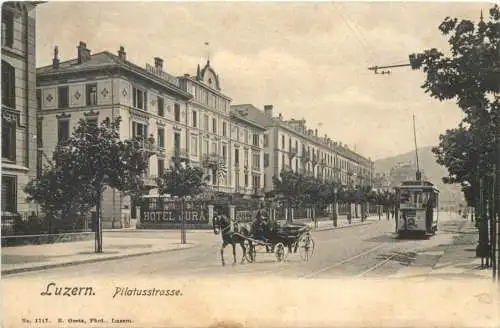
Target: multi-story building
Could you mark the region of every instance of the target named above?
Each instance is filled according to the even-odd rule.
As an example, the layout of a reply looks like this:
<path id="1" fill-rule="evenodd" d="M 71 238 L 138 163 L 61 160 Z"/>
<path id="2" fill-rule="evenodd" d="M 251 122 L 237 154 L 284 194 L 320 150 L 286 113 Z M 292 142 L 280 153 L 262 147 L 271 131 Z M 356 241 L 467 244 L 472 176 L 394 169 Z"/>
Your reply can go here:
<path id="1" fill-rule="evenodd" d="M 231 99 L 222 92 L 219 76 L 210 65 L 209 60 L 201 70 L 198 64 L 196 76 L 186 75 L 179 77 L 180 87 L 186 92 L 193 96 L 188 105 L 188 138 L 190 138 L 190 152 L 193 156 L 193 165 L 200 165 L 205 168 L 209 180 L 208 185 L 217 191 L 229 193 L 233 191 L 231 178 L 233 166 L 229 164 L 233 162 L 231 151 L 231 122 L 230 109 Z"/>
<path id="2" fill-rule="evenodd" d="M 153 65 L 146 64 L 145 68 L 136 65 L 127 60 L 125 51 L 122 46 L 116 55 L 106 51 L 92 54 L 83 41 L 77 47 L 76 59 L 60 62 L 58 58 L 58 48 L 54 52 L 53 65 L 37 68 L 37 93 L 39 120 L 39 145 L 45 156 L 39 156 L 39 161 L 49 158 L 58 143 L 68 138 L 72 130 L 80 119 L 99 121 L 109 118 L 121 117 L 120 136 L 124 139 L 154 137 L 157 153 L 151 157 L 145 181 L 154 194 L 155 179 L 169 164 L 173 156 L 186 160 L 199 161 L 199 148 L 193 148 L 189 152 L 189 142 L 193 140 L 192 123 L 188 102 L 193 97 L 181 88 L 178 78 L 165 72 L 162 58 L 156 57 Z M 107 190 L 103 198 L 103 227 L 122 227 L 130 209 L 135 207 L 131 200 L 115 190 Z"/>
<path id="3" fill-rule="evenodd" d="M 320 137 L 317 130 L 307 129 L 305 120 L 297 120 L 293 119 L 285 121 L 280 113 L 276 118 L 273 114 L 273 105 L 264 105 L 264 112 L 252 105 L 244 104 L 231 106 L 235 110 L 246 112 L 249 118 L 266 128 L 263 141 L 264 153 L 264 188 L 266 192 L 272 190 L 273 186 L 272 181 L 273 176 L 278 176 L 283 169 L 289 169 L 306 175 L 310 175 L 325 180 L 332 180 L 347 185 L 372 185 L 373 161 L 360 155 L 332 140 L 328 136 Z"/>
<path id="4" fill-rule="evenodd" d="M 36 130 L 37 126 L 36 113 L 36 49 L 35 36 L 36 14 L 35 7 L 39 2 L 3 2 L 2 7 L 2 50 L 1 54 L 2 60 L 2 154 L 2 213 L 8 212 L 27 213 L 36 209 L 33 204 L 28 203 L 24 189 L 29 180 L 36 176 L 36 159 L 37 149 Z"/>
<path id="5" fill-rule="evenodd" d="M 246 195 L 263 196 L 264 190 L 263 186 L 264 182 L 264 159 L 263 152 L 265 127 L 254 120 L 252 115 L 248 115 L 247 111 L 236 108 L 231 108 L 231 147 L 233 154 L 233 179 L 232 188 L 237 193 Z"/>

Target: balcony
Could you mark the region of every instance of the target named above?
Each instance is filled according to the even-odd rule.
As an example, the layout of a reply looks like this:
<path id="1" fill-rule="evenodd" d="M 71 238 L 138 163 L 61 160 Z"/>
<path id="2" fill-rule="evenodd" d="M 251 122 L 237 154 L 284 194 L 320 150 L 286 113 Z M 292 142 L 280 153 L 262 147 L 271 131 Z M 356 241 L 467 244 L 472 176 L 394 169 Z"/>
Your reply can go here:
<path id="1" fill-rule="evenodd" d="M 297 155 L 298 151 L 296 147 L 291 147 L 289 150 L 288 155 L 290 159 L 292 159 Z"/>
<path id="2" fill-rule="evenodd" d="M 257 166 L 252 166 L 252 172 L 256 173 L 260 173 L 261 172 L 261 168 Z"/>
<path id="3" fill-rule="evenodd" d="M 189 154 L 187 150 L 185 149 L 179 148 L 175 148 L 173 152 L 173 156 L 172 157 L 181 161 L 183 161 L 188 162 L 190 158 L 189 159 Z"/>
<path id="4" fill-rule="evenodd" d="M 219 155 L 216 153 L 210 153 L 212 154 L 207 154 L 203 155 L 202 160 L 202 166 L 206 168 L 216 169 L 220 163 L 224 161 L 223 157 Z"/>

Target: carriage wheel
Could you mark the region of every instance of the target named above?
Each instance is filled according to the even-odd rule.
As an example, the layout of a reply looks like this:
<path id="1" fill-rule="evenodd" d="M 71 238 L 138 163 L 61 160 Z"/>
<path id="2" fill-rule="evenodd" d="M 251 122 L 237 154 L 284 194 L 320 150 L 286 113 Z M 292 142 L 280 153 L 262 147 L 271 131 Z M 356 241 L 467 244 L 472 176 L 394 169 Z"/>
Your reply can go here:
<path id="1" fill-rule="evenodd" d="M 301 257 L 304 261 L 307 261 L 313 256 L 315 247 L 315 243 L 312 237 L 309 233 L 305 233 L 300 239 L 299 242 L 299 250 Z"/>
<path id="2" fill-rule="evenodd" d="M 280 242 L 275 245 L 274 246 L 275 254 L 277 261 L 277 262 L 281 262 L 285 261 L 287 254 L 287 252 L 284 244 Z"/>
<path id="3" fill-rule="evenodd" d="M 249 241 L 245 240 L 244 245 L 245 249 L 246 247 L 246 252 L 245 256 L 246 260 L 250 263 L 254 262 L 255 258 L 255 245 L 250 246 L 250 245 Z"/>

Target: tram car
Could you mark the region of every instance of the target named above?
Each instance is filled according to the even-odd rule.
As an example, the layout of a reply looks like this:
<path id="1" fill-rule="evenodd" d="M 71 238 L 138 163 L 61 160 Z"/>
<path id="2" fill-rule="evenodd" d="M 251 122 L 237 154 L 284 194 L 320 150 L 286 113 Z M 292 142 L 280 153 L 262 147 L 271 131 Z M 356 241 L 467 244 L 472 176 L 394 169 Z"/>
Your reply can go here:
<path id="1" fill-rule="evenodd" d="M 396 232 L 400 238 L 408 235 L 434 235 L 438 229 L 439 211 L 439 191 L 432 183 L 427 181 L 418 180 L 416 181 L 404 181 L 400 186 L 395 188 L 396 200 Z"/>

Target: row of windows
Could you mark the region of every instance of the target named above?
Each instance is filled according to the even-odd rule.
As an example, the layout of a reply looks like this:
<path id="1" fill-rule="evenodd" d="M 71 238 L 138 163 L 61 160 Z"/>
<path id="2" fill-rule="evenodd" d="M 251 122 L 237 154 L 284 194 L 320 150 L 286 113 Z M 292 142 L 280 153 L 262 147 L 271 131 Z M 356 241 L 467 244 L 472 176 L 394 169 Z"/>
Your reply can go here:
<path id="1" fill-rule="evenodd" d="M 368 169 L 359 166 L 347 160 L 340 159 L 333 155 L 329 155 L 325 153 L 315 149 L 309 146 L 302 144 L 302 154 L 308 154 L 313 157 L 324 160 L 328 166 L 334 166 L 338 168 L 339 164 L 341 169 L 345 169 L 351 171 L 355 171 L 361 174 L 366 174 Z M 296 146 L 292 147 L 292 140 L 290 137 L 288 140 L 288 150 L 289 152 L 293 151 L 298 152 L 299 148 L 299 144 L 297 140 L 295 140 L 295 145 Z M 281 137 L 281 149 L 284 150 L 286 149 L 285 137 L 283 134 Z M 266 134 L 264 137 L 264 147 L 267 147 L 268 143 L 268 137 Z"/>
<path id="2" fill-rule="evenodd" d="M 252 163 L 251 167 L 255 169 L 260 169 L 260 152 L 252 151 Z M 234 158 L 235 166 L 239 166 L 240 162 L 240 149 L 235 149 L 234 152 Z M 249 165 L 249 150 L 245 148 L 244 153 L 244 166 L 248 167 Z"/>
<path id="3" fill-rule="evenodd" d="M 193 87 L 194 99 L 198 102 L 213 109 L 226 112 L 228 111 L 229 103 L 227 100 L 201 87 L 194 85 Z"/>

